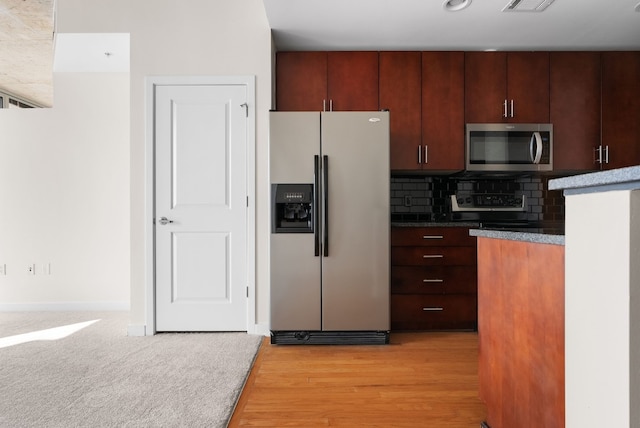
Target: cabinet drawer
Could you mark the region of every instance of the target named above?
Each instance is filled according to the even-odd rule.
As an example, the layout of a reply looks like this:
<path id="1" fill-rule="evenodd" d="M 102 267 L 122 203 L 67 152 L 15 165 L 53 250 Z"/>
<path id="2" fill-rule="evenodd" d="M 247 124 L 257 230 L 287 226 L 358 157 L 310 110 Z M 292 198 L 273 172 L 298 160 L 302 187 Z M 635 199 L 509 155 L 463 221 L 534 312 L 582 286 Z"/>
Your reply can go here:
<path id="1" fill-rule="evenodd" d="M 391 233 L 391 246 L 476 246 L 476 238 L 469 235 L 469 228 L 461 227 L 393 227 Z"/>
<path id="2" fill-rule="evenodd" d="M 475 296 L 465 295 L 391 295 L 391 330 L 426 330 L 449 329 L 477 329 L 477 300 Z"/>
<path id="3" fill-rule="evenodd" d="M 476 265 L 476 247 L 391 247 L 391 264 L 394 266 L 433 266 L 437 265 L 448 266 L 459 265 L 472 266 Z"/>
<path id="4" fill-rule="evenodd" d="M 477 270 L 475 266 L 431 266 L 427 267 L 413 266 L 392 266 L 391 271 L 391 293 L 396 294 L 462 294 L 464 293 L 473 294 L 477 293 Z"/>

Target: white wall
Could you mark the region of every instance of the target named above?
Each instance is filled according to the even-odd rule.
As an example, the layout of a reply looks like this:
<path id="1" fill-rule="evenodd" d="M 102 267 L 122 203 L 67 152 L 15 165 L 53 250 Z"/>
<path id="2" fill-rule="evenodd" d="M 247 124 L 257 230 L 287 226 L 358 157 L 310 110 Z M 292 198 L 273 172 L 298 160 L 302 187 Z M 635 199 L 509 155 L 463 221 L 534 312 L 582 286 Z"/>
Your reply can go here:
<path id="1" fill-rule="evenodd" d="M 130 33 L 131 41 L 130 81 L 131 91 L 131 130 L 130 134 L 131 184 L 131 244 L 131 322 L 134 326 L 144 324 L 145 317 L 144 236 L 144 187 L 145 105 L 144 80 L 146 76 L 196 75 L 256 75 L 256 93 L 256 175 L 257 221 L 256 264 L 257 308 L 256 319 L 259 324 L 268 324 L 268 298 L 269 294 L 268 251 L 269 234 L 268 213 L 268 114 L 271 104 L 271 36 L 262 0 L 58 0 L 57 27 L 61 33 L 111 32 Z"/>
<path id="2" fill-rule="evenodd" d="M 640 191 L 620 190 L 566 195 L 565 276 L 565 410 L 566 428 L 603 427 L 640 427 L 637 404 L 640 387 L 639 356 L 637 335 L 640 330 L 637 314 L 640 272 L 637 261 L 640 254 Z"/>
<path id="3" fill-rule="evenodd" d="M 128 73 L 56 73 L 53 78 L 55 107 L 48 109 L 0 109 L 0 265 L 6 265 L 6 275 L 0 275 L 0 310 L 42 309 L 126 309 L 129 305 L 129 78 Z M 36 275 L 27 274 L 27 265 L 36 263 Z M 50 274 L 43 273 L 43 267 L 50 263 Z"/>

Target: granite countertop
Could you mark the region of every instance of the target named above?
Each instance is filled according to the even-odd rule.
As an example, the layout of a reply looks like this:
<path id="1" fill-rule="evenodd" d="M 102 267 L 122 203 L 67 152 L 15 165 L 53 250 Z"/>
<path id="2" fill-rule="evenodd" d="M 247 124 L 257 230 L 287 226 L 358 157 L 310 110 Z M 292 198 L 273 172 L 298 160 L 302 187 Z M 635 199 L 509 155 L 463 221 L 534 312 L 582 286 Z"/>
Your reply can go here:
<path id="1" fill-rule="evenodd" d="M 588 192 L 615 190 L 625 190 L 640 189 L 640 166 L 629 167 L 616 169 L 554 179 L 549 181 L 549 190 L 565 189 L 565 194 L 576 194 Z"/>
<path id="2" fill-rule="evenodd" d="M 524 228 L 522 229 L 471 229 L 469 233 L 472 236 L 520 241 L 533 243 L 537 243 L 559 245 L 564 245 L 565 239 L 562 229 L 532 228 Z"/>
<path id="3" fill-rule="evenodd" d="M 513 240 L 536 243 L 540 243 L 560 245 L 564 245 L 564 232 L 563 227 L 546 227 L 495 229 L 497 228 L 481 228 L 480 223 L 476 222 L 392 222 L 391 227 L 463 227 L 470 228 L 469 233 L 471 236 Z"/>
<path id="4" fill-rule="evenodd" d="M 437 222 L 433 221 L 429 222 L 391 222 L 391 227 L 466 227 L 471 228 L 478 227 L 481 225 L 477 222 Z"/>

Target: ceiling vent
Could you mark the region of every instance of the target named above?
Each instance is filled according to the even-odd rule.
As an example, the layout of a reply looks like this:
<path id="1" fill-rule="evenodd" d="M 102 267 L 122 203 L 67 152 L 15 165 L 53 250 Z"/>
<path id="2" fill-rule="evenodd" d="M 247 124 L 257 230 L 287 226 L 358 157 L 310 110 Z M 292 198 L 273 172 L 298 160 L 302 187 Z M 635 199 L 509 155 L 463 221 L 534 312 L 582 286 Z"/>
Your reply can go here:
<path id="1" fill-rule="evenodd" d="M 545 10 L 548 6 L 554 2 L 554 0 L 511 0 L 502 10 L 502 12 L 541 12 Z"/>

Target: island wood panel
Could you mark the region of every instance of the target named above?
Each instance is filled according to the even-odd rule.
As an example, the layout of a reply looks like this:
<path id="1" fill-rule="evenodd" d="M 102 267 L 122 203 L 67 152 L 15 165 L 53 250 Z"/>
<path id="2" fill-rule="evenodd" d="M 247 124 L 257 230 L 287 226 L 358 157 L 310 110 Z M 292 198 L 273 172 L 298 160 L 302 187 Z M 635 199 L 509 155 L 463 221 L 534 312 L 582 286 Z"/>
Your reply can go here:
<path id="1" fill-rule="evenodd" d="M 263 342 L 228 427 L 405 427 L 454 428 L 478 428 L 486 416 L 485 407 L 478 397 L 477 355 L 477 334 L 473 332 L 392 333 L 389 345 L 270 345 L 267 337 Z"/>
<path id="2" fill-rule="evenodd" d="M 534 427 L 557 428 L 564 427 L 564 246 L 532 243 L 478 237 L 478 311 L 480 396 L 487 406 L 487 421 L 491 428 Z"/>

